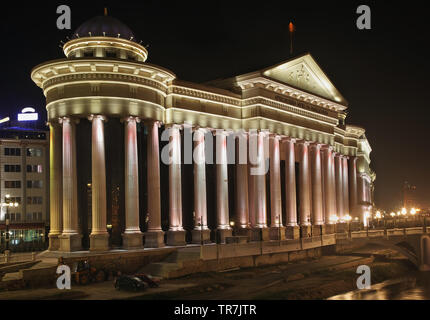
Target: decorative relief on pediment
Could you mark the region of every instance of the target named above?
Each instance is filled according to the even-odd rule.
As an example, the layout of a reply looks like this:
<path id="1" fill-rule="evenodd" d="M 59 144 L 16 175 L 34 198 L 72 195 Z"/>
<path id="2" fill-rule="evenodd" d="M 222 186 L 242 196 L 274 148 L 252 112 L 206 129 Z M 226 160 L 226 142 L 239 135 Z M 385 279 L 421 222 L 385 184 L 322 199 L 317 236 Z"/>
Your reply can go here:
<path id="1" fill-rule="evenodd" d="M 306 90 L 311 92 L 315 92 L 317 89 L 317 84 L 303 63 L 291 69 L 287 71 L 288 75 L 288 79 L 287 83 Z"/>

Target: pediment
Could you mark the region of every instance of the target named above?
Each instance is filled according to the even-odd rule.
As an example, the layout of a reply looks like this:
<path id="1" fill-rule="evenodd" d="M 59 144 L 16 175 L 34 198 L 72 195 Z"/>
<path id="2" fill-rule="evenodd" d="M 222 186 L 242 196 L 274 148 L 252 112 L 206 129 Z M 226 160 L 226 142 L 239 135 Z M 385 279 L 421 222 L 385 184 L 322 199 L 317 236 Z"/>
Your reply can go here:
<path id="1" fill-rule="evenodd" d="M 262 70 L 262 74 L 268 78 L 285 83 L 294 87 L 344 105 L 348 105 L 346 101 L 340 93 L 334 86 L 330 80 L 310 54 L 307 54 Z"/>

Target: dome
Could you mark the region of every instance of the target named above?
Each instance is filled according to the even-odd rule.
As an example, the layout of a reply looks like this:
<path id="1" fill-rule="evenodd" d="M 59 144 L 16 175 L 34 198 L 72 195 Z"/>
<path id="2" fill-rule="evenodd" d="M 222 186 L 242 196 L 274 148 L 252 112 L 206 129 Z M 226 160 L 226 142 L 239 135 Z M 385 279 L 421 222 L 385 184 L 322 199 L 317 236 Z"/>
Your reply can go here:
<path id="1" fill-rule="evenodd" d="M 128 40 L 136 40 L 134 35 L 132 31 L 123 23 L 117 19 L 106 15 L 104 16 L 97 16 L 83 23 L 74 33 L 73 38 L 93 36 L 102 36 L 120 38 Z"/>

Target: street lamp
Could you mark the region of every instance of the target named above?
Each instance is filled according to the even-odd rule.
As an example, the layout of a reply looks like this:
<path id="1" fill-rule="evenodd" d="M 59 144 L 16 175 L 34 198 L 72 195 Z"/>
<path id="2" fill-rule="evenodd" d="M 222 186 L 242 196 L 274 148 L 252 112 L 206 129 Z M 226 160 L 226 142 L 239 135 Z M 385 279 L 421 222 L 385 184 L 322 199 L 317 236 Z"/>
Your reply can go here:
<path id="1" fill-rule="evenodd" d="M 347 221 L 348 227 L 349 238 L 350 236 L 351 238 L 351 226 L 350 221 L 351 223 L 352 218 L 348 213 L 344 218 L 345 221 Z"/>

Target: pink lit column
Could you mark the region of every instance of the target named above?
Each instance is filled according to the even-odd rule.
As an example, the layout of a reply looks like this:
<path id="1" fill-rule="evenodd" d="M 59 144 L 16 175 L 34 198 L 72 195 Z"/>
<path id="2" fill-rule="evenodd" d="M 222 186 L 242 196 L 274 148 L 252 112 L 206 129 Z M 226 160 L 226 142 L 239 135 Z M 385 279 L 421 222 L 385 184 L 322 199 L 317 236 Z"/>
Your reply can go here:
<path id="1" fill-rule="evenodd" d="M 350 215 L 349 206 L 349 186 L 348 167 L 348 157 L 344 155 L 343 160 L 343 194 L 344 214 L 346 215 Z"/>
<path id="2" fill-rule="evenodd" d="M 217 231 L 218 239 L 221 243 L 225 242 L 225 238 L 228 236 L 231 236 L 232 232 L 229 222 L 228 186 L 227 154 L 227 133 L 219 130 L 216 134 L 216 201 L 217 223 Z"/>
<path id="3" fill-rule="evenodd" d="M 105 152 L 104 129 L 104 125 L 105 117 L 98 115 L 92 115 L 89 119 L 92 123 L 92 152 L 91 156 L 92 160 L 92 191 L 91 195 L 92 201 L 92 228 L 90 238 L 90 251 L 105 251 L 109 249 L 109 235 L 106 227 L 107 223 L 106 198 L 106 185 Z"/>
<path id="4" fill-rule="evenodd" d="M 336 207 L 335 203 L 336 197 L 334 183 L 334 159 L 332 150 L 332 146 L 323 146 L 321 150 L 322 152 L 323 168 L 324 196 L 324 216 L 325 224 L 329 225 L 333 223 L 331 216 L 336 215 Z M 332 232 L 329 229 L 328 232 Z"/>
<path id="5" fill-rule="evenodd" d="M 74 120 L 65 116 L 61 121 L 63 129 L 62 135 L 63 141 L 63 206 L 63 229 L 62 234 L 60 237 L 60 251 L 70 252 L 79 250 L 82 246 L 81 242 L 82 236 L 78 230 L 77 191 L 77 179 L 76 156 L 76 140 L 75 142 L 76 126 Z"/>
<path id="6" fill-rule="evenodd" d="M 311 206 L 310 202 L 311 190 L 310 182 L 309 155 L 309 143 L 305 141 L 299 141 L 298 145 L 300 164 L 300 172 L 299 176 L 300 194 L 299 193 L 300 201 L 300 206 L 299 210 L 300 214 L 300 227 L 304 230 L 308 231 L 308 229 L 302 227 L 306 227 L 310 226 L 310 222 Z"/>
<path id="7" fill-rule="evenodd" d="M 349 174 L 349 208 L 351 217 L 354 219 L 358 217 L 357 212 L 357 207 L 356 209 L 357 203 L 357 164 L 356 166 L 357 158 L 353 156 L 349 158 L 349 164 L 348 168 Z"/>
<path id="8" fill-rule="evenodd" d="M 174 125 L 169 128 L 170 132 L 170 141 L 169 139 L 170 150 L 169 180 L 169 230 L 167 236 L 167 244 L 172 246 L 185 245 L 185 232 L 182 223 L 182 202 L 181 169 L 181 141 L 180 126 Z"/>
<path id="9" fill-rule="evenodd" d="M 343 197 L 344 199 L 343 192 L 343 170 L 342 166 L 343 162 L 343 156 L 339 154 L 335 154 L 335 170 L 336 192 L 336 201 L 337 215 L 340 220 L 343 220 L 344 212 Z"/>
<path id="10" fill-rule="evenodd" d="M 147 231 L 145 234 L 145 247 L 152 248 L 164 247 L 164 233 L 161 227 L 161 206 L 160 183 L 160 167 L 159 144 L 159 121 L 148 121 L 147 124 L 148 131 L 147 150 L 147 177 L 148 199 L 148 226 Z"/>
<path id="11" fill-rule="evenodd" d="M 137 124 L 140 120 L 135 117 L 128 117 L 125 121 L 125 230 L 122 236 L 123 238 L 123 248 L 141 248 L 143 245 L 143 235 L 140 229 L 139 222 L 139 185 L 138 176 L 139 178 L 138 163 L 137 136 Z"/>

